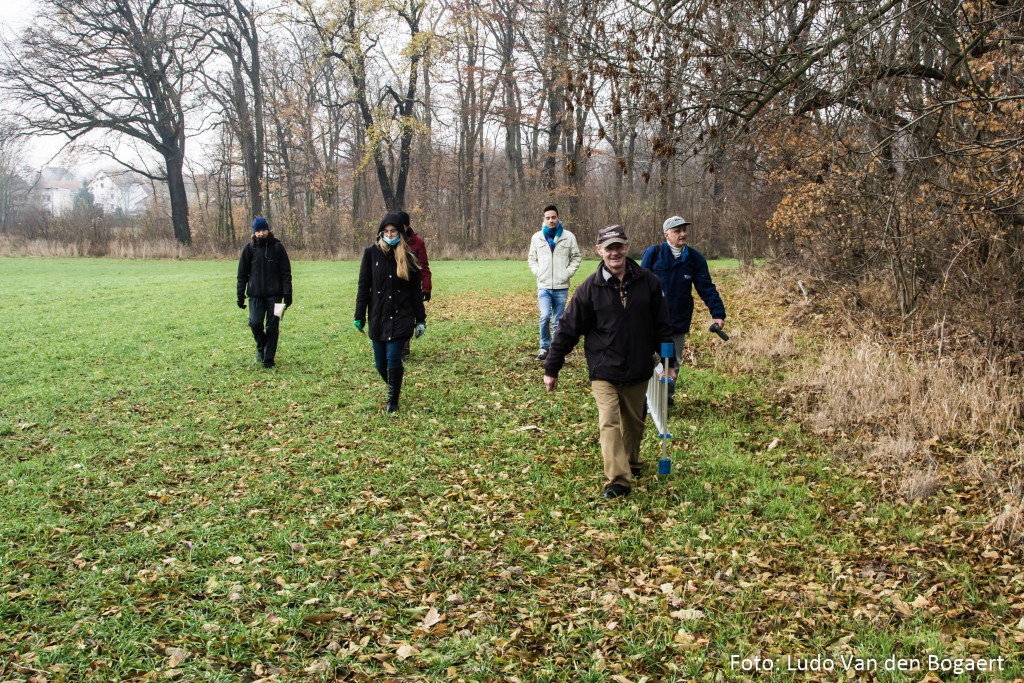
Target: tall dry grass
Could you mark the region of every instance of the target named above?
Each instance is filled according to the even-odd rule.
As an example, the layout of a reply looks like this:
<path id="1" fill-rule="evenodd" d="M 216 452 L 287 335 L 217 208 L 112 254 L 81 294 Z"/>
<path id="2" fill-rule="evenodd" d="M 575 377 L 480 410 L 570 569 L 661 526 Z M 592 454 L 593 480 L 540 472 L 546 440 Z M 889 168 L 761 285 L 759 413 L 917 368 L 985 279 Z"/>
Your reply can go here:
<path id="1" fill-rule="evenodd" d="M 862 338 L 851 343 L 832 343 L 813 358 L 802 358 L 793 374 L 794 394 L 808 413 L 823 413 L 828 424 L 842 431 L 864 430 L 880 435 L 895 431 L 915 439 L 963 437 L 983 437 L 995 443 L 1009 443 L 1019 438 L 1019 426 L 1024 410 L 1024 389 L 1018 379 L 990 361 L 969 358 L 945 359 L 920 358 L 894 349 L 875 339 Z"/>
<path id="2" fill-rule="evenodd" d="M 137 259 L 183 259 L 197 256 L 196 250 L 171 239 L 155 240 L 144 240 L 122 239 L 99 240 L 85 239 L 71 242 L 67 241 L 4 235 L 0 235 L 0 256 L 11 257 L 46 257 L 57 258 L 102 257 Z"/>
<path id="3" fill-rule="evenodd" d="M 933 337 L 895 332 L 900 327 L 884 317 L 877 306 L 865 306 L 860 297 L 793 267 L 770 266 L 744 270 L 729 302 L 731 342 L 713 346 L 715 363 L 732 370 L 766 372 L 778 377 L 778 393 L 807 428 L 822 435 L 839 457 L 851 456 L 850 464 L 881 472 L 876 479 L 887 497 L 908 502 L 926 499 L 953 483 L 970 482 L 986 490 L 991 510 L 989 530 L 1014 545 L 1024 544 L 1024 446 L 1021 427 L 1024 416 L 1024 385 L 1011 363 L 997 363 L 980 350 L 965 346 L 939 357 Z"/>
<path id="4" fill-rule="evenodd" d="M 738 297 L 751 303 L 750 322 L 741 322 L 741 331 L 735 334 L 728 352 L 740 365 L 763 366 L 768 362 L 786 372 L 785 386 L 802 412 L 819 427 L 849 432 L 856 430 L 876 436 L 918 440 L 955 437 L 981 438 L 1005 448 L 1020 442 L 1020 425 L 1024 412 L 1024 386 L 1010 368 L 979 353 L 962 352 L 954 356 L 935 357 L 934 346 L 925 348 L 900 335 L 884 336 L 876 320 L 865 321 L 846 292 L 797 269 L 771 265 L 764 268 L 746 269 L 737 288 Z"/>
<path id="5" fill-rule="evenodd" d="M 139 238 L 81 239 L 75 240 L 35 238 L 13 235 L 0 235 L 0 256 L 71 258 L 78 257 L 102 257 L 136 259 L 187 259 L 191 258 L 236 259 L 245 244 L 220 244 L 209 241 L 186 246 L 170 238 Z M 522 260 L 526 269 L 526 243 L 520 247 L 513 248 L 490 245 L 471 249 L 449 244 L 434 246 L 428 244 L 428 257 L 432 260 Z M 346 245 L 337 245 L 329 248 L 316 245 L 297 247 L 284 238 L 284 243 L 292 260 L 352 260 L 360 257 L 363 249 L 369 242 L 357 248 Z"/>

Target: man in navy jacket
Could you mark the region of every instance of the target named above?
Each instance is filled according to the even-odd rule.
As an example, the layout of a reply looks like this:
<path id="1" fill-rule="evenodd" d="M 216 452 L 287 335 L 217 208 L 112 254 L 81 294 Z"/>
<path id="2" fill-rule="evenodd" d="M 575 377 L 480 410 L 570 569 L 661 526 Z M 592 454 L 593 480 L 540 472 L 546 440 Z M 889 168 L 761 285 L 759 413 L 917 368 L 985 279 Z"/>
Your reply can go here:
<path id="1" fill-rule="evenodd" d="M 692 223 L 678 216 L 672 216 L 663 222 L 664 243 L 649 247 L 643 254 L 640 265 L 654 272 L 659 278 L 668 307 L 678 367 L 681 367 L 685 338 L 690 330 L 694 306 L 692 291 L 694 287 L 709 310 L 714 323 L 724 327 L 726 312 L 724 304 L 711 277 L 706 259 L 697 251 L 686 244 L 688 226 Z M 670 403 L 675 403 L 671 395 L 674 385 L 670 385 Z"/>

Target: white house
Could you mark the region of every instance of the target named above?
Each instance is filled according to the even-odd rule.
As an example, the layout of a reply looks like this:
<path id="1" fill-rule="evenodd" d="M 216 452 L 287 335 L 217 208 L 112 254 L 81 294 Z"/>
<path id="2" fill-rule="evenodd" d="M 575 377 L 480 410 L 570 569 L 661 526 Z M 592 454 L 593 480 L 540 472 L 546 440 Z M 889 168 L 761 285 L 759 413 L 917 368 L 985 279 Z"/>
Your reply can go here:
<path id="1" fill-rule="evenodd" d="M 94 205 L 102 208 L 106 213 L 115 214 L 119 212 L 126 216 L 133 216 L 142 213 L 149 206 L 152 193 L 151 186 L 143 177 L 131 172 L 120 171 L 100 171 L 88 182 L 87 189 L 92 194 Z"/>
<path id="2" fill-rule="evenodd" d="M 35 204 L 52 215 L 57 216 L 67 213 L 73 208 L 75 198 L 83 184 L 69 170 L 58 167 L 45 167 L 40 172 L 33 185 L 30 195 Z"/>

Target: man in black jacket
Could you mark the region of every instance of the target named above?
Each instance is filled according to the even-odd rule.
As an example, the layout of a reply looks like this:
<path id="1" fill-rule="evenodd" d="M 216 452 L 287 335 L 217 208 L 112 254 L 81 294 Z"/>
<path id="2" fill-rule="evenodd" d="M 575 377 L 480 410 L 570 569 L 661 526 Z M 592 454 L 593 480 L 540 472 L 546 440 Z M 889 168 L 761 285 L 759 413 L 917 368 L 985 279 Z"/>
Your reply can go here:
<path id="1" fill-rule="evenodd" d="M 239 260 L 237 275 L 237 306 L 242 309 L 246 309 L 245 296 L 249 297 L 249 323 L 257 345 L 256 358 L 267 369 L 274 367 L 278 340 L 280 319 L 274 312 L 274 305 L 283 301 L 286 308 L 292 304 L 292 278 L 289 258 L 283 245 L 273 234 L 265 217 L 257 216 L 252 223 L 253 239 L 244 248 Z"/>
<path id="2" fill-rule="evenodd" d="M 602 498 L 615 498 L 630 494 L 633 478 L 641 474 L 640 445 L 644 427 L 644 404 L 646 389 L 656 362 L 661 343 L 671 341 L 672 335 L 666 303 L 657 277 L 626 256 L 628 241 L 622 226 L 612 224 L 598 233 L 597 252 L 603 259 L 596 272 L 579 286 L 563 316 L 546 360 L 544 381 L 548 391 L 554 391 L 566 356 L 584 335 L 584 348 L 593 394 L 599 410 L 600 438 L 606 483 Z M 675 380 L 676 372 L 674 366 L 668 370 L 670 379 Z"/>

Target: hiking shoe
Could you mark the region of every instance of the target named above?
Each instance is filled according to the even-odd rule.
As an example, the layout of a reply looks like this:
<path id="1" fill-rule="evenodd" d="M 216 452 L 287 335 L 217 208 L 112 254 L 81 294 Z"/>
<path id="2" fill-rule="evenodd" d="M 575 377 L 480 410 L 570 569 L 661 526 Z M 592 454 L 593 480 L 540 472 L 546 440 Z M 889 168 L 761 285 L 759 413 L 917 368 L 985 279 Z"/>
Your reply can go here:
<path id="1" fill-rule="evenodd" d="M 629 487 L 617 484 L 612 484 L 606 488 L 600 497 L 603 499 L 613 499 L 628 496 L 631 491 Z"/>
<path id="2" fill-rule="evenodd" d="M 535 360 L 542 362 L 545 361 L 548 355 L 548 349 L 541 349 L 535 358 Z"/>
<path id="3" fill-rule="evenodd" d="M 269 369 L 275 367 L 275 363 L 273 359 L 268 359 L 263 361 L 263 366 L 265 369 Z"/>

